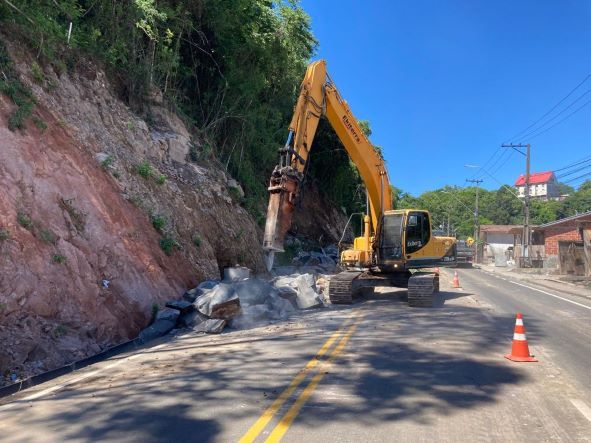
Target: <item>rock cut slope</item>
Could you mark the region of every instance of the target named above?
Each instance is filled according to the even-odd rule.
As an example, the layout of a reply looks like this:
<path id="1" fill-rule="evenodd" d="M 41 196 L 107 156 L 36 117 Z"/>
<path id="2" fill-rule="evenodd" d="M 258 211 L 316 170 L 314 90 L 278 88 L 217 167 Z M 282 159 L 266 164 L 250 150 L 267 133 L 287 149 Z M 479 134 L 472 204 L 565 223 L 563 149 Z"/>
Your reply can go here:
<path id="1" fill-rule="evenodd" d="M 60 366 L 135 336 L 150 320 L 156 307 L 203 279 L 219 277 L 220 269 L 239 262 L 256 270 L 263 268 L 257 225 L 245 210 L 235 202 L 228 187 L 237 185 L 221 169 L 208 162 L 198 164 L 186 161 L 191 148 L 199 154 L 199 142 L 193 138 L 178 117 L 168 111 L 156 94 L 150 105 L 150 126 L 117 98 L 104 72 L 84 60 L 68 72 L 56 73 L 51 66 L 40 66 L 42 74 L 32 75 L 31 66 L 37 63 L 33 56 L 6 36 L 1 36 L 22 82 L 33 91 L 37 104 L 24 129 L 14 131 L 8 130 L 8 119 L 16 107 L 7 96 L 0 95 L 0 243 L 0 373 L 9 381 Z"/>

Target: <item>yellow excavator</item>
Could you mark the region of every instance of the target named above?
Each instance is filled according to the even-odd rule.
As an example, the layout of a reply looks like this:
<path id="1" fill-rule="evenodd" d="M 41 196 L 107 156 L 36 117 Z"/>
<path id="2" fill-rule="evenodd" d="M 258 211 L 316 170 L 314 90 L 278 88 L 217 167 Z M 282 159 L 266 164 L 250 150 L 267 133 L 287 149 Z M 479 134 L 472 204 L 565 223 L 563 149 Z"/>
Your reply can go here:
<path id="1" fill-rule="evenodd" d="M 329 286 L 329 297 L 332 303 L 351 303 L 354 297 L 364 289 L 379 286 L 390 286 L 408 288 L 408 306 L 434 306 L 439 288 L 439 273 L 425 271 L 436 266 L 454 265 L 456 258 L 454 237 L 433 237 L 429 212 L 424 210 L 393 210 L 391 188 L 384 160 L 364 134 L 346 102 L 340 95 L 334 83 L 327 73 L 326 61 L 320 60 L 308 66 L 290 125 L 287 142 L 280 151 L 280 159 L 271 176 L 268 190 L 270 195 L 263 243 L 268 268 L 272 268 L 275 252 L 284 252 L 283 245 L 284 238 L 291 224 L 292 216 L 308 164 L 309 155 L 320 118 L 324 115 L 343 144 L 351 160 L 357 167 L 366 189 L 368 205 L 364 220 L 363 235 L 354 239 L 352 247 L 341 252 L 340 265 L 346 270 L 332 277 Z"/>

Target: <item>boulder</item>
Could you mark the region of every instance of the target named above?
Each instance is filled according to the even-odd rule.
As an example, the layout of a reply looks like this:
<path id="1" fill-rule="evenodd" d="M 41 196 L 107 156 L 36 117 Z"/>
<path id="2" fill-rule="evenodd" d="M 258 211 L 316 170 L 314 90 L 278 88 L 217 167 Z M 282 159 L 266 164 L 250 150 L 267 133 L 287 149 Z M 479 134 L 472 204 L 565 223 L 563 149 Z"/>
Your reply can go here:
<path id="1" fill-rule="evenodd" d="M 193 311 L 181 315 L 176 323 L 180 327 L 188 328 L 192 328 L 205 321 L 209 318 L 197 311 L 193 310 Z"/>
<path id="2" fill-rule="evenodd" d="M 197 310 L 208 317 L 213 318 L 229 319 L 234 317 L 240 313 L 240 300 L 232 285 L 225 283 L 220 283 L 215 288 L 199 297 L 194 304 Z"/>
<path id="3" fill-rule="evenodd" d="M 154 339 L 162 336 L 166 334 L 174 328 L 176 324 L 176 318 L 174 322 L 164 319 L 159 319 L 161 320 L 156 320 L 153 324 L 146 328 L 141 331 L 138 338 L 141 343 L 144 343 Z"/>
<path id="4" fill-rule="evenodd" d="M 178 319 L 179 315 L 180 317 L 180 313 L 177 309 L 165 308 L 159 311 L 156 317 L 156 321 L 163 320 L 169 321 L 175 324 Z"/>
<path id="5" fill-rule="evenodd" d="M 224 281 L 231 282 L 236 282 L 244 280 L 250 277 L 250 269 L 244 267 L 238 266 L 234 266 L 236 267 L 231 267 L 224 269 Z"/>
<path id="6" fill-rule="evenodd" d="M 310 274 L 302 274 L 296 278 L 295 282 L 297 286 L 297 304 L 300 309 L 312 309 L 324 306 L 320 295 L 316 292 L 314 275 Z"/>
<path id="7" fill-rule="evenodd" d="M 250 279 L 250 278 L 234 284 L 233 286 L 240 300 L 241 305 L 257 305 L 266 303 L 274 289 L 274 287 L 269 283 L 259 279 Z"/>
<path id="8" fill-rule="evenodd" d="M 197 289 L 204 290 L 212 289 L 220 283 L 220 281 L 218 280 L 206 280 L 202 282 L 197 286 Z"/>
<path id="9" fill-rule="evenodd" d="M 197 287 L 186 291 L 183 295 L 183 299 L 191 303 L 193 303 L 198 297 L 204 293 L 204 290 Z"/>
<path id="10" fill-rule="evenodd" d="M 192 329 L 196 332 L 210 333 L 217 334 L 221 333 L 226 325 L 227 321 L 223 319 L 208 319 L 198 324 L 198 325 Z"/>
<path id="11" fill-rule="evenodd" d="M 180 312 L 181 315 L 190 312 L 194 310 L 194 307 L 192 303 L 188 301 L 184 300 L 172 300 L 166 303 L 166 307 L 169 308 L 174 309 Z"/>

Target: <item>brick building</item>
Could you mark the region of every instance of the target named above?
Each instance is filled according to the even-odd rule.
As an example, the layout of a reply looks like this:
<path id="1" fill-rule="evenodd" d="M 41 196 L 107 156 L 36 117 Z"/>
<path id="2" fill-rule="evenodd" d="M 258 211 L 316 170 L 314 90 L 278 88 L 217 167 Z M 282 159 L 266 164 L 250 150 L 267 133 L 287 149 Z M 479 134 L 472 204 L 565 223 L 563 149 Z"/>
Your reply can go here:
<path id="1" fill-rule="evenodd" d="M 591 211 L 538 226 L 532 228 L 532 234 L 533 244 L 544 245 L 544 267 L 551 268 L 558 268 L 562 274 L 590 275 L 591 263 L 589 263 L 589 258 L 585 256 L 583 231 L 591 222 Z"/>

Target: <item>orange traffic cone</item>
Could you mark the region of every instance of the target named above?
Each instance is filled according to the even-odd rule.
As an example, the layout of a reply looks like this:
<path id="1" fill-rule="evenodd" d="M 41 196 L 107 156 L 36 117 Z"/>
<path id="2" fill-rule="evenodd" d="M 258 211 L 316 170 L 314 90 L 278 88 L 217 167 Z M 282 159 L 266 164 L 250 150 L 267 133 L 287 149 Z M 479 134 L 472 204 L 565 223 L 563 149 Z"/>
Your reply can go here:
<path id="1" fill-rule="evenodd" d="M 455 271 L 454 276 L 452 283 L 453 284 L 453 288 L 460 288 L 460 285 L 457 271 Z"/>
<path id="2" fill-rule="evenodd" d="M 525 330 L 521 313 L 517 313 L 511 352 L 510 354 L 505 355 L 505 358 L 517 362 L 536 362 L 539 361 L 529 354 L 528 344 L 525 333 Z"/>

